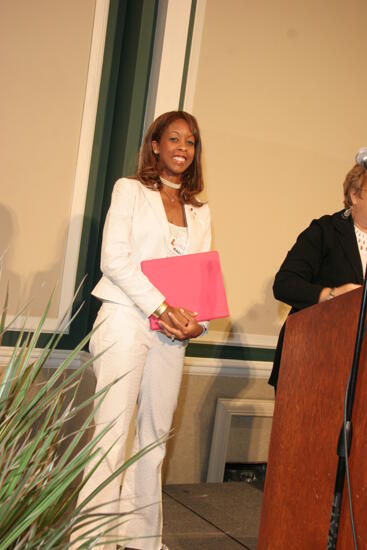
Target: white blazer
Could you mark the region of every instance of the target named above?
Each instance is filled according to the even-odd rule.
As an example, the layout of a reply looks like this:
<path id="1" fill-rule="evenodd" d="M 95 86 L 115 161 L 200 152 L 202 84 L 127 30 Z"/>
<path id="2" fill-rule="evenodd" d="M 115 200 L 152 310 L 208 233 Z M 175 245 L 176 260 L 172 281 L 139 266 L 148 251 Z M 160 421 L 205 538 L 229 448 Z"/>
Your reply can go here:
<path id="1" fill-rule="evenodd" d="M 136 304 L 148 317 L 162 303 L 165 297 L 158 289 L 154 287 L 142 272 L 140 265 L 142 260 L 164 257 L 168 255 L 170 235 L 168 222 L 159 191 L 149 189 L 134 179 L 122 178 L 117 181 L 113 190 L 111 204 L 104 224 L 101 258 L 102 277 L 92 292 L 98 299 L 128 305 Z M 211 228 L 210 211 L 208 205 L 204 204 L 201 208 L 190 205 L 184 205 L 188 234 L 188 238 L 184 254 L 209 251 L 211 242 Z"/>

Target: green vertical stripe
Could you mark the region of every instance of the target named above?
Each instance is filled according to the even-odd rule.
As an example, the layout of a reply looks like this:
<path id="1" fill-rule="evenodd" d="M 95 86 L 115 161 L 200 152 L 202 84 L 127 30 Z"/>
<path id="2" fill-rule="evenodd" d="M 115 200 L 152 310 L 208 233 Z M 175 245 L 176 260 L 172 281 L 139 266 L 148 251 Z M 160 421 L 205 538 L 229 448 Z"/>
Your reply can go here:
<path id="1" fill-rule="evenodd" d="M 183 71 L 181 87 L 179 105 L 179 109 L 183 110 L 186 89 L 187 77 L 190 59 L 192 41 L 196 10 L 197 0 L 192 0 L 188 31 L 185 56 Z"/>

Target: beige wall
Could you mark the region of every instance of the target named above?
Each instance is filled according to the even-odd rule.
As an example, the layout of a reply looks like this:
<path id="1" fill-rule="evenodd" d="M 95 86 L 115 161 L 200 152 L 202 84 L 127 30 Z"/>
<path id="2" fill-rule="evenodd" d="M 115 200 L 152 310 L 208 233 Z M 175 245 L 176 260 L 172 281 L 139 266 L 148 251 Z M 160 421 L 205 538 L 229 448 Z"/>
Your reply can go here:
<path id="1" fill-rule="evenodd" d="M 214 423 L 217 398 L 274 399 L 274 394 L 273 390 L 264 379 L 256 379 L 238 378 L 227 376 L 210 376 L 194 375 L 186 373 L 184 376 L 177 409 L 174 420 L 172 437 L 169 441 L 167 447 L 167 458 L 164 468 L 164 483 L 195 483 L 206 480 Z M 236 420 L 232 421 L 235 432 L 231 431 L 227 456 L 227 461 L 237 462 L 257 460 L 263 461 L 267 459 L 269 435 L 269 418 L 263 424 L 258 419 Z M 236 432 L 237 442 L 233 440 L 232 434 Z"/>
<path id="2" fill-rule="evenodd" d="M 83 111 L 96 0 L 75 1 L 71 0 L 0 0 L 0 149 L 2 172 L 0 190 L 0 254 L 8 247 L 2 281 L 10 280 L 10 313 L 14 313 L 31 295 L 33 299 L 28 314 L 35 317 L 42 311 L 53 287 L 59 282 L 57 295 L 49 316 L 56 316 L 61 285 L 67 233 L 73 221 L 70 216 Z M 5 287 L 2 283 L 1 304 Z"/>
<path id="3" fill-rule="evenodd" d="M 345 174 L 354 163 L 354 156 L 359 147 L 367 144 L 365 98 L 367 79 L 364 69 L 367 40 L 365 26 L 367 3 L 363 0 L 344 2 L 326 1 L 261 0 L 254 2 L 239 0 L 207 0 L 202 29 L 200 50 L 194 33 L 192 64 L 197 63 L 197 78 L 189 81 L 188 96 L 193 97 L 192 109 L 202 129 L 205 155 L 205 170 L 214 226 L 214 245 L 221 253 L 232 319 L 212 323 L 211 329 L 263 335 L 276 335 L 285 312 L 273 299 L 271 287 L 274 275 L 299 232 L 315 217 L 342 208 L 342 184 Z"/>

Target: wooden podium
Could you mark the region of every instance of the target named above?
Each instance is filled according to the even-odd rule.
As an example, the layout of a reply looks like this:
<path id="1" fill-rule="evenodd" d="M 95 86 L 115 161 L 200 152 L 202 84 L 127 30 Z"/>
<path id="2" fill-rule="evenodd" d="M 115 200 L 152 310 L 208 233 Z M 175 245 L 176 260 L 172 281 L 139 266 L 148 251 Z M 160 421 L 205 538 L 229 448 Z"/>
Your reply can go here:
<path id="1" fill-rule="evenodd" d="M 343 417 L 344 394 L 352 361 L 362 293 L 362 288 L 305 310 L 288 317 L 273 422 L 258 544 L 258 550 L 326 550 L 329 526 L 337 463 L 336 447 Z M 349 464 L 350 468 L 354 513 L 359 550 L 367 549 L 367 350 L 365 341 L 362 348 L 353 413 L 353 437 Z M 347 499 L 347 489 L 345 485 L 343 495 L 337 550 L 351 550 L 353 546 Z"/>

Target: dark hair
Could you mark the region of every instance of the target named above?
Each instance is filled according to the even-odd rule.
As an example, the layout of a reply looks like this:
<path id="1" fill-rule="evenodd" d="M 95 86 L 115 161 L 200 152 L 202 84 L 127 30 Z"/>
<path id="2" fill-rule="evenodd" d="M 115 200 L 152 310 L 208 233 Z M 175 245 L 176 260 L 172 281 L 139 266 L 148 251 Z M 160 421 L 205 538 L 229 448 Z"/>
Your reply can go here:
<path id="1" fill-rule="evenodd" d="M 351 193 L 354 192 L 360 197 L 361 195 L 362 188 L 366 180 L 367 172 L 363 165 L 356 164 L 347 174 L 343 185 L 344 195 L 344 204 L 347 209 L 351 208 L 353 205 L 351 198 Z"/>
<path id="2" fill-rule="evenodd" d="M 199 127 L 195 117 L 184 111 L 177 110 L 165 113 L 159 116 L 150 126 L 145 136 L 140 152 L 138 170 L 135 177 L 144 185 L 149 188 L 159 190 L 162 186 L 158 169 L 159 161 L 159 155 L 154 155 L 152 147 L 152 141 L 160 141 L 163 132 L 171 123 L 179 119 L 186 121 L 195 139 L 195 153 L 192 163 L 182 175 L 182 185 L 179 192 L 179 196 L 183 202 L 197 206 L 204 204 L 195 197 L 204 189 L 204 184 L 202 174 L 201 157 L 202 147 Z"/>

